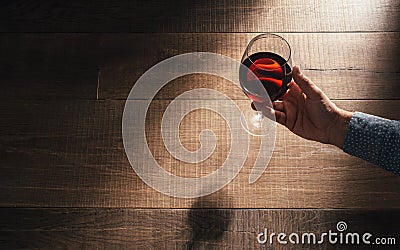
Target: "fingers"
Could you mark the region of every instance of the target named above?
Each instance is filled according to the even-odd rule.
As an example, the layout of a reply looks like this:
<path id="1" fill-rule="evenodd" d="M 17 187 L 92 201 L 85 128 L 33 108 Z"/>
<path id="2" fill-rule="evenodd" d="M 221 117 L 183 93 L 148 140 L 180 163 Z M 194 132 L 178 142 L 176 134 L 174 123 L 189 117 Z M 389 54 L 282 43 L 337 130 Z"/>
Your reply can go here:
<path id="1" fill-rule="evenodd" d="M 275 110 L 275 115 L 276 121 L 280 124 L 285 126 L 286 124 L 286 117 L 285 113 L 277 110 Z"/>
<path id="2" fill-rule="evenodd" d="M 273 108 L 270 107 L 265 104 L 258 103 L 254 103 L 254 101 L 251 105 L 252 109 L 255 110 L 261 111 L 264 116 L 272 120 L 274 120 L 283 125 L 285 125 L 286 121 L 286 115 L 284 112 L 283 106 L 283 102 L 276 101 L 271 104 L 273 104 Z"/>
<path id="3" fill-rule="evenodd" d="M 265 103 L 261 103 L 253 102 L 252 105 L 252 109 L 254 110 L 261 111 L 264 116 L 272 120 L 275 120 L 275 110 L 271 107 Z"/>
<path id="4" fill-rule="evenodd" d="M 251 103 L 251 107 L 254 111 L 258 111 L 257 110 L 255 106 L 254 102 Z"/>
<path id="5" fill-rule="evenodd" d="M 320 98 L 322 92 L 321 91 L 315 84 L 299 71 L 301 70 L 296 66 L 294 66 L 293 68 L 292 75 L 293 73 L 293 78 L 296 83 L 307 96 L 308 97 L 311 99 Z"/>
<path id="6" fill-rule="evenodd" d="M 276 110 L 283 112 L 284 110 L 284 106 L 282 101 L 276 101 L 271 104 L 273 104 L 273 108 Z"/>

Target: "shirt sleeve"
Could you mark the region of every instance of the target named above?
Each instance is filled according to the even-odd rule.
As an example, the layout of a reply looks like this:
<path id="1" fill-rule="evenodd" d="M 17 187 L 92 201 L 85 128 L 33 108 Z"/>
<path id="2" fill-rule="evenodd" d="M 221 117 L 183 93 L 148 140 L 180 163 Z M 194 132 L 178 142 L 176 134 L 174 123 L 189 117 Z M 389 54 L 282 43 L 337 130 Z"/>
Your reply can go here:
<path id="1" fill-rule="evenodd" d="M 359 112 L 355 112 L 350 121 L 343 148 L 344 152 L 363 159 L 379 166 L 400 176 L 400 121 L 390 120 L 367 114 Z"/>

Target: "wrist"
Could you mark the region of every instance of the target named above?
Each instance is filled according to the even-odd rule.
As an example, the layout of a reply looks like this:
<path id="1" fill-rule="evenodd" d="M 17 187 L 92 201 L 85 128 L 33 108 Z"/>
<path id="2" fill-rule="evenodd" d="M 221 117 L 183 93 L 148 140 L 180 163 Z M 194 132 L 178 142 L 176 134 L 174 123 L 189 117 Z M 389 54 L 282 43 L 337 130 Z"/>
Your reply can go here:
<path id="1" fill-rule="evenodd" d="M 338 108 L 337 107 L 335 118 L 335 120 L 332 125 L 331 128 L 329 139 L 329 143 L 343 149 L 343 147 L 346 135 L 349 125 L 351 119 L 354 113 L 355 112 L 351 112 Z"/>

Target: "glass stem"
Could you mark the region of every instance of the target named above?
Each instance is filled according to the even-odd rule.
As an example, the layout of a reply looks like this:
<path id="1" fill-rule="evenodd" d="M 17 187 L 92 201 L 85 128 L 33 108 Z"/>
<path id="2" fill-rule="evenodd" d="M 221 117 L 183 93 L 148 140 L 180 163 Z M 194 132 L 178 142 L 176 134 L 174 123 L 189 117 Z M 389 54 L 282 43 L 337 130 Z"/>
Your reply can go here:
<path id="1" fill-rule="evenodd" d="M 257 111 L 257 115 L 256 115 L 258 120 L 264 119 L 263 118 L 264 116 L 261 111 Z"/>

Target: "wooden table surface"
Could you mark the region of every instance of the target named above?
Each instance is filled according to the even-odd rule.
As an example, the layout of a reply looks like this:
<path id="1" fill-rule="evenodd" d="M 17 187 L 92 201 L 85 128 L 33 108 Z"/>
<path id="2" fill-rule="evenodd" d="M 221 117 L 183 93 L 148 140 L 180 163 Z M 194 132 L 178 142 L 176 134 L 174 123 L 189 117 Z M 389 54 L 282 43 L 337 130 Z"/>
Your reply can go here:
<path id="1" fill-rule="evenodd" d="M 346 154 L 334 146 L 303 140 L 278 124 L 276 145 L 268 168 L 256 183 L 248 185 L 248 178 L 257 155 L 258 140 L 252 139 L 250 153 L 241 172 L 233 181 L 216 193 L 197 199 L 174 198 L 161 194 L 145 184 L 134 172 L 126 156 L 122 140 L 122 114 L 126 99 L 136 80 L 149 68 L 162 60 L 182 53 L 199 51 L 219 53 L 239 60 L 249 40 L 260 32 L 274 32 L 286 38 L 294 50 L 294 62 L 339 106 L 352 111 L 361 111 L 393 119 L 400 119 L 400 56 L 400 2 L 396 0 L 354 0 L 288 1 L 272 0 L 174 1 L 131 1 L 51 2 L 31 1 L 3 1 L 0 5 L 0 78 L 1 88 L 0 153 L 1 157 L 0 198 L 0 249 L 29 248 L 52 249 L 59 248 L 206 249 L 316 249 L 314 245 L 260 245 L 255 237 L 266 227 L 276 232 L 324 232 L 335 229 L 338 221 L 345 221 L 350 231 L 371 232 L 376 236 L 395 236 L 399 245 L 400 199 L 400 178 L 378 167 Z M 208 110 L 198 110 L 189 114 L 180 127 L 181 142 L 189 151 L 199 148 L 198 134 L 204 129 L 212 129 L 217 137 L 217 147 L 209 159 L 197 164 L 184 163 L 171 156 L 163 144 L 160 129 L 163 111 L 178 95 L 190 89 L 209 88 L 222 92 L 241 105 L 247 105 L 249 101 L 239 88 L 216 76 L 197 74 L 178 78 L 163 88 L 153 100 L 146 117 L 146 137 L 155 159 L 167 170 L 176 175 L 190 177 L 203 176 L 219 168 L 226 158 L 230 147 L 230 132 L 222 118 Z M 319 249 L 344 249 L 344 245 L 322 244 Z"/>

